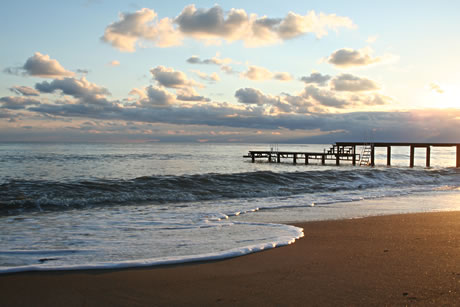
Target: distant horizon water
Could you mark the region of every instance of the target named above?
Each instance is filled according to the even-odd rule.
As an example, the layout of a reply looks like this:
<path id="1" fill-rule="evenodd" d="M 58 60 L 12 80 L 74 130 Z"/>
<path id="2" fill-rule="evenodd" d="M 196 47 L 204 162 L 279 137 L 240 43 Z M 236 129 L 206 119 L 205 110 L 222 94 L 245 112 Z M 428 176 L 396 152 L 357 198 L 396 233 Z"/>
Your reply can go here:
<path id="1" fill-rule="evenodd" d="M 385 214 L 450 210 L 449 206 L 433 201 L 437 195 L 458 195 L 460 191 L 460 170 L 455 167 L 455 148 L 431 148 L 431 168 L 425 168 L 425 150 L 416 150 L 415 168 L 409 169 L 409 152 L 407 148 L 392 148 L 392 167 L 386 167 L 386 150 L 377 148 L 375 168 L 353 166 L 349 163 L 321 165 L 312 160 L 310 165 L 286 163 L 251 162 L 243 157 L 250 150 L 269 150 L 270 144 L 228 143 L 53 143 L 17 143 L 0 143 L 0 273 L 35 270 L 132 267 L 232 257 L 291 243 L 304 235 L 300 228 L 279 223 L 292 221 L 296 216 L 306 221 L 346 218 Z M 280 144 L 279 150 L 322 152 L 329 144 Z M 398 207 L 398 198 L 412 195 L 420 200 L 409 207 Z M 369 202 L 363 205 L 363 200 L 375 200 L 391 199 L 395 201 Z"/>

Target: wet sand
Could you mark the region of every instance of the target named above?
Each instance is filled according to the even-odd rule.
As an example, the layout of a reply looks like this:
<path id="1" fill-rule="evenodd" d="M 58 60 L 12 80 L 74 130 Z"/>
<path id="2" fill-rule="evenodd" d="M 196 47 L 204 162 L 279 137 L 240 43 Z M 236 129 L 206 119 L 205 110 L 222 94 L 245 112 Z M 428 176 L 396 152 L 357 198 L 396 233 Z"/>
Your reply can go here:
<path id="1" fill-rule="evenodd" d="M 292 245 L 227 260 L 162 267 L 119 270 L 76 271 L 58 272 L 36 272 L 0 275 L 0 306 L 34 305 L 61 306 L 93 306 L 110 305 L 114 306 L 237 305 L 329 306 L 346 305 L 458 305 L 460 301 L 460 212 L 443 212 L 372 217 L 360 219 L 301 223 L 295 225 L 304 228 L 305 237 Z"/>

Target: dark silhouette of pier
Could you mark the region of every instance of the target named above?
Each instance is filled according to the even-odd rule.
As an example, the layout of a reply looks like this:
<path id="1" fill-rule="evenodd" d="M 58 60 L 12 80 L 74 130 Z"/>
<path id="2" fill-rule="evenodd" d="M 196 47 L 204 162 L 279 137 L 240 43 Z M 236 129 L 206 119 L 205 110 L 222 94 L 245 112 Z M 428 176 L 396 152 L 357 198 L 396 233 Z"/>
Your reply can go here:
<path id="1" fill-rule="evenodd" d="M 431 147 L 456 147 L 456 167 L 460 169 L 460 143 L 417 143 L 395 142 L 374 142 L 370 143 L 362 142 L 337 142 L 328 149 L 321 152 L 300 152 L 271 150 L 263 151 L 249 151 L 248 155 L 243 157 L 250 158 L 253 163 L 258 159 L 263 159 L 269 162 L 273 162 L 280 163 L 282 159 L 292 159 L 293 163 L 297 164 L 299 160 L 308 165 L 310 160 L 320 160 L 323 165 L 329 160 L 334 161 L 336 165 L 340 165 L 341 161 L 349 161 L 355 166 L 359 161 L 359 165 L 364 165 L 375 166 L 375 149 L 379 147 L 387 149 L 387 165 L 391 166 L 391 157 L 392 147 L 409 147 L 410 151 L 409 160 L 409 166 L 414 168 L 415 152 L 415 148 L 425 148 L 426 152 L 426 167 L 430 167 L 431 163 Z M 362 147 L 362 153 L 357 153 L 357 146 Z"/>

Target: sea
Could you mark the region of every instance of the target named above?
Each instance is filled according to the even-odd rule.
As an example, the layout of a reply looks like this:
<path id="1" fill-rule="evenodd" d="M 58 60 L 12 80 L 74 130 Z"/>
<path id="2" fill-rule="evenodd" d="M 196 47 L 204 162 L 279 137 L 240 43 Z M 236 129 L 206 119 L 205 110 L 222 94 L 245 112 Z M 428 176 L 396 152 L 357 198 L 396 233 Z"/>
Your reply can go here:
<path id="1" fill-rule="evenodd" d="M 409 168 L 409 147 L 392 147 L 392 167 L 386 167 L 386 149 L 376 149 L 376 167 L 353 166 L 347 161 L 336 167 L 334 160 L 323 166 L 319 161 L 294 165 L 289 158 L 277 164 L 259 160 L 255 163 L 242 157 L 250 150 L 267 150 L 274 147 L 268 144 L 154 143 L 130 144 L 72 144 L 0 143 L 0 273 L 46 270 L 105 269 L 162 265 L 229 258 L 290 244 L 305 235 L 301 228 L 289 225 L 294 222 L 357 218 L 387 214 L 459 210 L 460 190 L 460 169 L 455 168 L 455 148 L 432 148 L 431 168 L 425 168 L 425 149 L 416 149 L 415 168 Z M 331 146 L 327 144 L 282 144 L 275 147 L 281 151 L 321 152 Z M 444 196 L 454 201 L 439 201 Z M 404 202 L 408 197 L 413 200 Z"/>

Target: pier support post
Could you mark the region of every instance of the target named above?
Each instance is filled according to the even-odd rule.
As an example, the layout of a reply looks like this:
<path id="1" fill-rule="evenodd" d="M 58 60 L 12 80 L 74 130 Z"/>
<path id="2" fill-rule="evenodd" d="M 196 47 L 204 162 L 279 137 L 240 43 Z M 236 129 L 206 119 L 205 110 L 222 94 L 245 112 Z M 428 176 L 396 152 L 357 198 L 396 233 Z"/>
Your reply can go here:
<path id="1" fill-rule="evenodd" d="M 373 144 L 371 146 L 371 166 L 374 167 L 375 165 L 375 148 Z"/>
<path id="2" fill-rule="evenodd" d="M 308 165 L 309 163 L 309 155 L 305 154 L 305 165 Z"/>
<path id="3" fill-rule="evenodd" d="M 282 162 L 280 160 L 280 153 L 277 153 L 277 163 L 278 163 Z"/>
<path id="4" fill-rule="evenodd" d="M 430 166 L 430 162 L 431 148 L 432 147 L 428 146 L 426 148 L 426 167 L 429 168 Z"/>
<path id="5" fill-rule="evenodd" d="M 413 168 L 414 166 L 414 161 L 415 151 L 415 147 L 414 145 L 410 145 L 410 168 Z"/>
<path id="6" fill-rule="evenodd" d="M 387 149 L 387 166 L 391 166 L 391 146 L 388 146 Z"/>
<path id="7" fill-rule="evenodd" d="M 325 165 L 325 154 L 323 154 L 321 160 L 322 165 Z"/>
<path id="8" fill-rule="evenodd" d="M 456 152 L 456 167 L 459 168 L 460 168 L 460 145 L 457 145 Z"/>
<path id="9" fill-rule="evenodd" d="M 252 163 L 255 163 L 255 157 L 254 153 L 251 153 L 251 157 Z"/>
<path id="10" fill-rule="evenodd" d="M 340 164 L 340 156 L 338 152 L 336 155 L 336 165 L 339 166 Z"/>
<path id="11" fill-rule="evenodd" d="M 271 157 L 271 152 L 269 152 L 268 155 L 268 162 L 271 163 L 272 161 L 271 162 L 272 155 Z"/>
<path id="12" fill-rule="evenodd" d="M 356 164 L 356 145 L 353 145 L 352 150 L 352 155 L 353 153 L 352 160 L 352 165 L 355 166 Z"/>
<path id="13" fill-rule="evenodd" d="M 295 152 L 293 155 L 293 164 L 296 164 L 297 163 L 296 159 L 297 161 L 297 155 Z"/>

